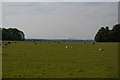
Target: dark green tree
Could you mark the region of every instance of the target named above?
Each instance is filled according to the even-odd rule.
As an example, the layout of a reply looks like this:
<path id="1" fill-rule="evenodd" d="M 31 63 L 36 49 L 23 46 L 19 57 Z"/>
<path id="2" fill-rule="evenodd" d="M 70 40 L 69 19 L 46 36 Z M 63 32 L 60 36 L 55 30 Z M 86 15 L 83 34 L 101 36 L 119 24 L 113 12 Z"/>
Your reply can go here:
<path id="1" fill-rule="evenodd" d="M 0 40 L 2 40 L 2 29 L 0 27 Z"/>
<path id="2" fill-rule="evenodd" d="M 15 40 L 13 41 L 17 40 L 15 41 L 22 41 L 26 39 L 23 37 L 25 37 L 23 32 L 15 28 L 9 28 L 7 29 L 3 28 L 1 29 L 2 31 L 2 40 Z"/>
<path id="3" fill-rule="evenodd" d="M 98 42 L 107 42 L 107 34 L 108 30 L 106 29 L 110 29 L 108 27 L 104 28 L 105 27 L 101 27 L 101 28 L 97 33 L 95 37 L 95 40 Z"/>
<path id="4" fill-rule="evenodd" d="M 120 42 L 120 24 L 118 24 L 112 27 L 114 28 L 111 30 L 110 31 L 108 25 L 106 28 L 102 27 L 101 28 L 97 33 L 95 36 L 95 41 L 98 42 Z"/>
<path id="5" fill-rule="evenodd" d="M 110 33 L 110 38 L 112 41 L 113 42 L 120 42 L 120 24 L 116 24 L 118 25 L 113 26 L 113 28 Z"/>

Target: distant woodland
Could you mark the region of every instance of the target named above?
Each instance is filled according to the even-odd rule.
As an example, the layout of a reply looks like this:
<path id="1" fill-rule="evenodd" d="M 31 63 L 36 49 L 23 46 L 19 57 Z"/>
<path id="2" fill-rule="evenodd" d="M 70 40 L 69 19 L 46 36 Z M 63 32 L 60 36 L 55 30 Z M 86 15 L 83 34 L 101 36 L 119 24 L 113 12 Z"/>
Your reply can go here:
<path id="1" fill-rule="evenodd" d="M 120 24 L 115 24 L 117 25 L 114 25 L 112 29 L 109 29 L 108 25 L 107 27 L 101 27 L 96 34 L 94 38 L 95 41 L 98 42 L 120 42 Z M 21 31 L 16 28 L 7 28 L 9 29 L 4 28 L 0 28 L 0 32 L 2 35 L 2 40 L 6 40 L 17 41 L 24 41 L 25 39 L 25 34 Z"/>
<path id="2" fill-rule="evenodd" d="M 2 33 L 2 40 L 6 40 L 17 41 L 24 41 L 25 40 L 25 36 L 23 32 L 15 28 L 7 28 L 9 29 L 4 28 L 0 28 L 0 32 Z"/>
<path id="3" fill-rule="evenodd" d="M 95 41 L 98 42 L 120 42 L 120 24 L 116 24 L 116 26 L 115 24 L 111 30 L 110 30 L 108 26 L 106 27 L 101 27 L 101 30 L 100 28 L 95 36 Z"/>

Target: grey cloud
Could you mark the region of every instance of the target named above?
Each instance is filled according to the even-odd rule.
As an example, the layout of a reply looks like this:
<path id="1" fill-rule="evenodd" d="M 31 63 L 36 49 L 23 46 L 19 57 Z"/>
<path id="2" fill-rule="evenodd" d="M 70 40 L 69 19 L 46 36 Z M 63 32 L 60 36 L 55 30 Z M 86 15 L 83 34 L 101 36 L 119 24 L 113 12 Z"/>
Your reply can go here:
<path id="1" fill-rule="evenodd" d="M 4 3 L 3 7 L 4 9 L 3 13 L 4 13 L 3 25 L 6 27 L 16 27 L 24 31 L 26 35 L 26 38 L 67 38 L 86 39 L 93 39 L 93 38 L 97 31 L 101 26 L 105 26 L 107 25 L 111 27 L 115 24 L 117 23 L 118 18 L 117 13 L 118 15 L 117 8 L 117 3 L 114 2 L 110 3 L 111 2 L 105 3 L 95 4 L 93 5 L 89 3 L 75 2 L 77 3 L 67 3 L 43 2 L 39 2 L 41 3 Z M 12 6 L 16 4 L 22 5 L 24 4 L 24 6 L 14 7 Z M 28 5 L 30 6 L 25 6 L 25 4 Z M 91 5 L 86 5 L 89 4 Z"/>

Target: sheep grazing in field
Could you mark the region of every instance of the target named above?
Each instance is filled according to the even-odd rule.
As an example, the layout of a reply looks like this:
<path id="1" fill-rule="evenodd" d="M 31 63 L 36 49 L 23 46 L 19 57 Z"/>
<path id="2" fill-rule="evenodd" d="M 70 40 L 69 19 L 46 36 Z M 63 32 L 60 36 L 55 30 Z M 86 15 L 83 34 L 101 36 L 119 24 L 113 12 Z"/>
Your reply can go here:
<path id="1" fill-rule="evenodd" d="M 33 43 L 36 44 L 38 43 Z"/>
<path id="2" fill-rule="evenodd" d="M 66 48 L 69 48 L 69 46 L 66 46 Z"/>
<path id="3" fill-rule="evenodd" d="M 6 42 L 5 45 L 8 45 Z"/>
<path id="4" fill-rule="evenodd" d="M 72 46 L 66 46 L 66 48 L 75 48 Z"/>
<path id="5" fill-rule="evenodd" d="M 74 48 L 72 45 L 70 48 Z"/>
<path id="6" fill-rule="evenodd" d="M 11 42 L 6 42 L 9 44 L 11 44 Z"/>
<path id="7" fill-rule="evenodd" d="M 92 42 L 92 44 L 95 44 L 95 42 Z"/>
<path id="8" fill-rule="evenodd" d="M 99 48 L 99 51 L 103 51 L 103 48 Z"/>
<path id="9" fill-rule="evenodd" d="M 11 42 L 4 42 L 3 45 L 7 45 L 11 44 Z"/>

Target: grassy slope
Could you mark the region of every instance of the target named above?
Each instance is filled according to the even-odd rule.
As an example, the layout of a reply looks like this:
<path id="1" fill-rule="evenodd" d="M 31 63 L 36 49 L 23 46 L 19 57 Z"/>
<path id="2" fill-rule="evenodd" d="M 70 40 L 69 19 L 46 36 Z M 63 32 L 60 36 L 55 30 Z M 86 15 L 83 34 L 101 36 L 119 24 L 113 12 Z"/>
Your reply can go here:
<path id="1" fill-rule="evenodd" d="M 25 78 L 116 78 L 117 76 L 117 68 L 118 59 L 117 55 L 118 51 L 118 44 L 116 43 L 97 43 L 93 45 L 93 44 L 88 43 L 88 44 L 77 42 L 62 42 L 58 43 L 50 42 L 51 43 L 45 42 L 37 42 L 36 46 L 33 42 L 19 42 L 17 43 L 13 43 L 10 45 L 5 46 L 3 49 L 3 77 L 10 78 L 20 77 Z M 74 48 L 72 49 L 66 49 L 65 46 L 68 45 L 74 46 Z M 97 49 L 102 48 L 104 49 L 104 51 L 100 51 Z"/>

